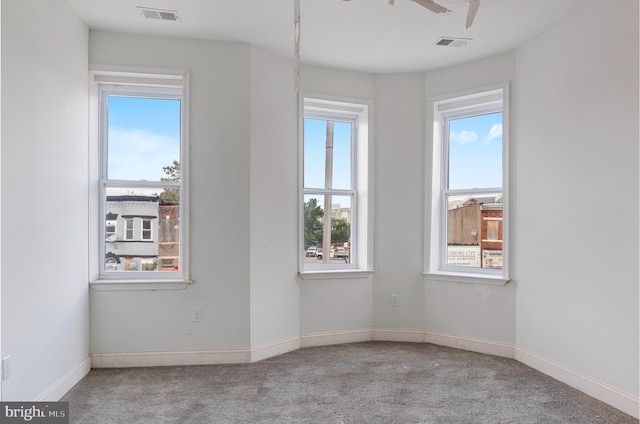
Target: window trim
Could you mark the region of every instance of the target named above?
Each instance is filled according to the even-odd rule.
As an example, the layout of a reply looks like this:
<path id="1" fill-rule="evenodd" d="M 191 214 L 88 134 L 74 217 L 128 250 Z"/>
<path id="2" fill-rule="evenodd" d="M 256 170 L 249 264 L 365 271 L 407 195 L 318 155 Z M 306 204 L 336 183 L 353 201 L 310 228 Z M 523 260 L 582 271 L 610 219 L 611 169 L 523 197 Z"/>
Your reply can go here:
<path id="1" fill-rule="evenodd" d="M 372 100 L 338 97 L 300 91 L 298 99 L 298 223 L 298 273 L 301 278 L 307 280 L 354 278 L 366 278 L 373 274 L 373 121 L 374 112 Z M 355 217 L 355 226 L 352 230 L 355 242 L 350 245 L 352 256 L 356 260 L 350 264 L 319 264 L 305 267 L 304 260 L 304 198 L 306 193 L 304 185 L 304 121 L 306 117 L 340 121 L 353 120 L 355 124 L 352 130 L 355 134 L 352 147 L 351 169 L 353 185 L 350 190 L 331 189 L 338 195 L 352 196 L 352 217 Z"/>
<path id="2" fill-rule="evenodd" d="M 510 202 L 509 176 L 510 92 L 509 82 L 446 95 L 433 97 L 428 100 L 427 112 L 428 132 L 428 139 L 431 143 L 432 149 L 426 149 L 426 163 L 430 165 L 425 168 L 426 193 L 425 202 L 424 270 L 423 274 L 427 280 L 490 285 L 506 285 L 510 280 L 510 234 L 509 230 Z M 477 268 L 468 269 L 464 267 L 442 266 L 447 248 L 447 207 L 445 203 L 446 194 L 460 190 L 450 190 L 444 185 L 448 177 L 448 155 L 443 137 L 445 129 L 444 121 L 474 114 L 478 112 L 489 113 L 496 110 L 496 104 L 503 114 L 502 141 L 502 181 L 503 211 L 502 223 L 503 239 L 503 265 L 502 270 Z M 480 192 L 497 192 L 495 188 L 482 188 L 475 191 Z M 473 189 L 463 189 L 465 193 L 474 191 Z"/>
<path id="3" fill-rule="evenodd" d="M 190 273 L 190 233 L 189 210 L 190 206 L 189 179 L 189 139 L 190 93 L 190 71 L 181 69 L 164 69 L 90 65 L 89 161 L 89 186 L 89 273 L 88 280 L 91 287 L 97 290 L 148 290 L 183 289 L 193 282 Z M 106 201 L 103 190 L 104 185 L 115 181 L 106 182 L 102 179 L 104 165 L 100 131 L 103 124 L 99 113 L 100 107 L 100 90 L 107 85 L 119 85 L 122 93 L 130 89 L 132 93 L 138 93 L 159 88 L 169 92 L 181 91 L 181 138 L 180 157 L 181 169 L 188 171 L 181 174 L 180 182 L 175 184 L 180 186 L 181 206 L 181 227 L 187 230 L 180 230 L 180 270 L 176 272 L 155 272 L 135 273 L 123 271 L 117 275 L 102 273 L 100 256 L 104 249 L 101 245 L 104 234 L 104 216 L 100 216 Z M 147 182 L 135 182 L 143 184 Z"/>

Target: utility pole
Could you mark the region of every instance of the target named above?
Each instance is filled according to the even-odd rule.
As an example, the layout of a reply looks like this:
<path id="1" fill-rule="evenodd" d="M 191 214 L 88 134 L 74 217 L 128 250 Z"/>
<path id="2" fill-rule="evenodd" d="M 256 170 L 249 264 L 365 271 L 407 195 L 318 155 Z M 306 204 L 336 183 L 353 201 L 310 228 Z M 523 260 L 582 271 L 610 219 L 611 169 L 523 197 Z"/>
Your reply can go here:
<path id="1" fill-rule="evenodd" d="M 324 194 L 323 237 L 323 263 L 329 263 L 330 259 L 331 241 L 331 208 L 332 196 L 329 194 Z M 333 169 L 333 150 L 334 128 L 334 121 L 327 121 L 326 139 L 325 170 L 325 189 L 332 189 Z"/>

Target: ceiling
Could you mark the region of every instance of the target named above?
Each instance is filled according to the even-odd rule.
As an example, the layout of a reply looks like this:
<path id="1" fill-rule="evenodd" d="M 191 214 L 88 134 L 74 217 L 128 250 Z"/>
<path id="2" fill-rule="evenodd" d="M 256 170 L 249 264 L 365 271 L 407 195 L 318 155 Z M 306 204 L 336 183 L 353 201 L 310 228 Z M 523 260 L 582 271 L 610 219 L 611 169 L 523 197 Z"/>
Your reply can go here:
<path id="1" fill-rule="evenodd" d="M 300 30 L 300 55 L 302 63 L 376 73 L 425 71 L 481 58 L 513 49 L 570 15 L 590 1 L 606 1 L 599 0 L 480 0 L 480 7 L 471 28 L 465 29 L 468 0 L 435 0 L 451 11 L 445 14 L 435 14 L 411 0 L 395 0 L 395 6 L 390 5 L 388 0 L 300 0 L 301 21 Z M 67 0 L 76 13 L 93 29 L 141 34 L 246 42 L 286 56 L 293 57 L 294 43 L 294 0 Z M 180 22 L 144 18 L 138 6 L 178 11 Z M 446 47 L 433 45 L 441 37 L 470 38 L 469 42 L 463 47 Z"/>

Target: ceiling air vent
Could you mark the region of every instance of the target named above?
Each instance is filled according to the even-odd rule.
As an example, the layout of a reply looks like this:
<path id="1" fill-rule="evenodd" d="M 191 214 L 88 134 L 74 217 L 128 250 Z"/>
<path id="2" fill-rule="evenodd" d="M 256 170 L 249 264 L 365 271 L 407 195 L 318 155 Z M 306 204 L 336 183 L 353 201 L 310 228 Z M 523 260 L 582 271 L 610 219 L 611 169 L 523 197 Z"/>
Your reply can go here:
<path id="1" fill-rule="evenodd" d="M 433 44 L 438 46 L 457 47 L 461 47 L 466 46 L 468 42 L 472 41 L 472 39 L 468 38 L 441 37 Z"/>
<path id="2" fill-rule="evenodd" d="M 155 9 L 151 8 L 142 7 L 138 6 L 138 9 L 140 9 L 141 13 L 145 18 L 162 20 L 175 21 L 182 22 L 178 11 L 172 10 Z"/>

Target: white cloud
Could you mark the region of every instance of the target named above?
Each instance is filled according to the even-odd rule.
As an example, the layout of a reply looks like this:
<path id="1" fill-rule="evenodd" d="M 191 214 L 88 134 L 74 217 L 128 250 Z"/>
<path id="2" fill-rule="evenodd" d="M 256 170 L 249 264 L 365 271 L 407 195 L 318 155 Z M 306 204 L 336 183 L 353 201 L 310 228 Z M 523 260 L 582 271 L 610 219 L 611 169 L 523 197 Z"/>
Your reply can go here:
<path id="1" fill-rule="evenodd" d="M 462 144 L 464 144 L 477 141 L 478 137 L 476 133 L 473 131 L 461 131 L 460 133 L 456 133 L 452 132 L 450 135 L 450 141 L 456 142 Z"/>
<path id="2" fill-rule="evenodd" d="M 495 139 L 501 139 L 502 137 L 502 125 L 501 123 L 499 124 L 494 124 L 484 139 L 485 142 L 489 142 Z"/>

